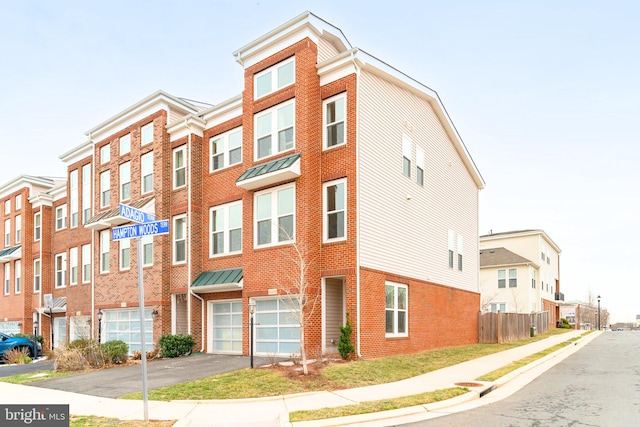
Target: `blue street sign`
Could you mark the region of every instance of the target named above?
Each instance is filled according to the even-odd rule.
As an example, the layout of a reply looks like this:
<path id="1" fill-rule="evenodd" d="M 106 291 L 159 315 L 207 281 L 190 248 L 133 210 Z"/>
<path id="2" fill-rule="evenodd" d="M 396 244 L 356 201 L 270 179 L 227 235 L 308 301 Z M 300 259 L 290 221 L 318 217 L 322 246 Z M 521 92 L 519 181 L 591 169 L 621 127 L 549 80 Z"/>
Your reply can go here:
<path id="1" fill-rule="evenodd" d="M 154 235 L 169 234 L 169 220 L 161 220 L 146 223 L 121 226 L 112 228 L 112 241 L 134 238 L 150 235 Z"/>
<path id="2" fill-rule="evenodd" d="M 151 214 L 124 204 L 119 204 L 119 215 L 123 217 L 131 220 L 138 223 L 146 223 L 156 221 L 156 218 L 154 214 Z"/>

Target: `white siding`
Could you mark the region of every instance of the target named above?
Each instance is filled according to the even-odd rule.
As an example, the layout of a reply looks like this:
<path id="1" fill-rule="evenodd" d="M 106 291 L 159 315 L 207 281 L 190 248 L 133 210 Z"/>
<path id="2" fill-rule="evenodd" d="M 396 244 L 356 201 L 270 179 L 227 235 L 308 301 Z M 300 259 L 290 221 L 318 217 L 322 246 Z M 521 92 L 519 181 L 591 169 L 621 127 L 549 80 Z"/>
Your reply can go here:
<path id="1" fill-rule="evenodd" d="M 359 87 L 359 140 L 360 158 L 361 260 L 363 266 L 477 292 L 478 284 L 478 189 L 429 103 L 406 90 L 393 85 L 363 70 Z M 448 265 L 448 229 L 462 236 L 465 243 L 462 272 L 457 270 L 457 254 L 453 270 Z M 402 174 L 402 133 L 408 134 L 413 143 L 411 179 Z M 416 144 L 424 151 L 424 188 L 416 184 L 415 159 Z"/>
<path id="2" fill-rule="evenodd" d="M 321 37 L 318 43 L 318 58 L 316 62 L 321 63 L 339 54 L 338 50 L 336 49 L 334 45 L 329 42 L 325 39 Z"/>

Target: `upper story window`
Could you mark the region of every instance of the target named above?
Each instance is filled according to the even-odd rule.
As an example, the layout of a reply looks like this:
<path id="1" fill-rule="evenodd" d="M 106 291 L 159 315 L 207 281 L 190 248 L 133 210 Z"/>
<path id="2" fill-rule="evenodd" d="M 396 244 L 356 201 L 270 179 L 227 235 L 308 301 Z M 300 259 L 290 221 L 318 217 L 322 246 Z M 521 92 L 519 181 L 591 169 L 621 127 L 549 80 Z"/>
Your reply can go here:
<path id="1" fill-rule="evenodd" d="M 402 158 L 403 174 L 408 177 L 411 177 L 411 168 L 412 146 L 412 141 L 407 135 L 403 134 L 402 139 Z"/>
<path id="2" fill-rule="evenodd" d="M 452 230 L 448 230 L 448 264 L 449 268 L 453 268 L 454 266 L 455 236 L 455 232 Z"/>
<path id="3" fill-rule="evenodd" d="M 15 196 L 15 210 L 17 211 L 21 209 L 22 205 L 22 195 L 20 194 Z"/>
<path id="4" fill-rule="evenodd" d="M 336 181 L 328 182 L 323 185 L 323 231 L 324 242 L 343 240 L 346 238 L 346 223 L 347 217 L 346 200 L 346 179 L 341 179 Z"/>
<path id="5" fill-rule="evenodd" d="M 153 265 L 153 236 L 147 235 L 142 237 L 143 264 L 143 266 L 149 266 Z"/>
<path id="6" fill-rule="evenodd" d="M 153 191 L 154 183 L 154 156 L 152 151 L 141 156 L 141 175 L 142 195 Z"/>
<path id="7" fill-rule="evenodd" d="M 4 222 L 5 247 L 9 247 L 11 244 L 11 223 L 10 219 L 6 219 Z"/>
<path id="8" fill-rule="evenodd" d="M 416 181 L 420 186 L 424 186 L 424 163 L 425 153 L 420 147 L 416 147 Z"/>
<path id="9" fill-rule="evenodd" d="M 210 138 L 210 146 L 211 158 L 210 171 L 218 170 L 242 162 L 242 129 L 238 128 L 214 137 Z"/>
<path id="10" fill-rule="evenodd" d="M 292 100 L 279 104 L 255 115 L 255 147 L 256 159 L 260 159 L 274 155 L 294 148 L 295 144 L 295 100 Z"/>
<path id="11" fill-rule="evenodd" d="M 110 206 L 110 189 L 111 185 L 110 178 L 110 170 L 106 170 L 100 174 L 100 205 L 102 208 Z"/>
<path id="12" fill-rule="evenodd" d="M 386 326 L 385 335 L 388 337 L 402 337 L 408 335 L 408 288 L 406 285 L 390 282 L 385 282 L 385 302 Z"/>
<path id="13" fill-rule="evenodd" d="M 340 94 L 323 101 L 323 116 L 323 139 L 324 143 L 323 145 L 325 149 L 345 144 L 346 140 L 346 94 Z"/>
<path id="14" fill-rule="evenodd" d="M 239 201 L 211 208 L 210 225 L 210 256 L 223 255 L 242 252 L 242 201 Z"/>
<path id="15" fill-rule="evenodd" d="M 130 170 L 131 172 L 130 162 L 126 162 L 121 164 L 119 169 L 120 191 L 120 200 L 127 200 L 131 198 L 131 177 Z"/>
<path id="16" fill-rule="evenodd" d="M 81 251 L 82 275 L 82 283 L 89 283 L 91 280 L 91 270 L 92 265 L 91 252 L 91 244 L 87 244 L 82 246 Z"/>
<path id="17" fill-rule="evenodd" d="M 15 275 L 15 294 L 20 294 L 21 292 L 21 261 L 17 260 L 14 265 Z"/>
<path id="18" fill-rule="evenodd" d="M 110 144 L 104 144 L 100 149 L 100 163 L 103 164 L 108 163 L 110 160 Z"/>
<path id="19" fill-rule="evenodd" d="M 536 270 L 532 267 L 530 267 L 531 275 L 531 280 L 532 288 L 535 289 L 536 287 Z"/>
<path id="20" fill-rule="evenodd" d="M 295 239 L 295 184 L 286 185 L 255 193 L 254 198 L 254 243 L 256 247 L 272 245 L 294 241 Z"/>
<path id="21" fill-rule="evenodd" d="M 66 257 L 66 253 L 63 253 L 55 255 L 55 287 L 57 288 L 66 287 L 66 263 L 67 265 Z"/>
<path id="22" fill-rule="evenodd" d="M 5 215 L 7 215 L 11 213 L 11 203 L 10 199 L 7 199 L 4 204 L 5 209 L 4 210 Z"/>
<path id="23" fill-rule="evenodd" d="M 86 223 L 91 217 L 92 206 L 91 205 L 91 164 L 87 164 L 82 167 L 82 199 L 83 219 L 83 223 Z"/>
<path id="24" fill-rule="evenodd" d="M 152 142 L 153 141 L 153 137 L 154 127 L 153 122 L 151 122 L 141 128 L 141 144 L 142 146 Z"/>
<path id="25" fill-rule="evenodd" d="M 70 172 L 70 180 L 69 184 L 70 190 L 69 198 L 70 202 L 70 227 L 72 228 L 78 226 L 78 213 L 79 205 L 78 182 L 78 171 L 79 170 L 75 169 Z"/>
<path id="26" fill-rule="evenodd" d="M 15 242 L 16 244 L 21 242 L 21 215 L 17 215 L 15 218 Z"/>
<path id="27" fill-rule="evenodd" d="M 186 146 L 182 146 L 177 148 L 173 151 L 173 189 L 184 187 L 186 184 L 186 164 L 185 160 L 186 154 Z"/>
<path id="28" fill-rule="evenodd" d="M 34 260 L 33 269 L 33 277 L 34 281 L 33 284 L 34 288 L 34 293 L 39 293 L 41 288 L 41 261 L 39 258 Z"/>
<path id="29" fill-rule="evenodd" d="M 10 292 L 10 285 L 11 281 L 10 276 L 10 262 L 9 264 L 8 262 L 4 264 L 4 294 L 9 296 Z"/>
<path id="30" fill-rule="evenodd" d="M 457 243 L 458 263 L 458 270 L 461 271 L 463 270 L 463 236 L 458 234 L 457 239 Z"/>
<path id="31" fill-rule="evenodd" d="M 295 82 L 295 57 L 291 57 L 256 74 L 254 78 L 254 82 L 255 100 L 278 90 Z"/>
<path id="32" fill-rule="evenodd" d="M 120 270 L 130 270 L 130 239 L 123 239 L 119 241 L 120 263 Z"/>
<path id="33" fill-rule="evenodd" d="M 173 218 L 173 263 L 175 264 L 182 263 L 186 262 L 186 215 L 180 215 Z"/>
<path id="34" fill-rule="evenodd" d="M 108 273 L 110 268 L 110 230 L 107 229 L 100 232 L 100 273 Z"/>
<path id="35" fill-rule="evenodd" d="M 56 211 L 56 227 L 55 225 L 56 230 L 60 230 L 65 228 L 66 227 L 67 217 L 67 208 L 66 204 L 64 204 L 57 207 L 55 213 Z"/>
<path id="36" fill-rule="evenodd" d="M 41 238 L 41 229 L 42 231 L 41 224 L 42 219 L 41 215 L 41 212 L 36 212 L 34 215 L 34 241 L 39 241 Z"/>
<path id="37" fill-rule="evenodd" d="M 502 269 L 498 270 L 498 288 L 506 288 L 507 276 L 508 272 L 508 282 L 510 288 L 517 287 L 517 269 Z"/>
<path id="38" fill-rule="evenodd" d="M 126 134 L 128 135 L 125 135 L 119 139 L 119 152 L 120 156 L 121 156 L 130 152 L 131 148 L 131 134 Z"/>
<path id="39" fill-rule="evenodd" d="M 73 247 L 69 249 L 69 258 L 70 276 L 69 281 L 71 285 L 76 285 L 78 282 L 78 247 Z"/>

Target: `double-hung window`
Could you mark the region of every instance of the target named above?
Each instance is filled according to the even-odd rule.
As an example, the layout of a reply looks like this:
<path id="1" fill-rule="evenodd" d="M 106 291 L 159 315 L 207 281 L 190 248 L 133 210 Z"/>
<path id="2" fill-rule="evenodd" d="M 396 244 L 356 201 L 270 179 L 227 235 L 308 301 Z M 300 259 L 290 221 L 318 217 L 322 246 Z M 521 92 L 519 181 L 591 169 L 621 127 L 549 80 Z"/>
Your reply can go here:
<path id="1" fill-rule="evenodd" d="M 153 265 L 153 235 L 147 235 L 142 237 L 143 264 L 143 266 L 149 266 Z"/>
<path id="2" fill-rule="evenodd" d="M 126 270 L 130 269 L 130 239 L 122 239 L 119 241 L 120 263 L 120 270 Z"/>
<path id="3" fill-rule="evenodd" d="M 15 294 L 20 294 L 21 292 L 21 262 L 22 261 L 18 260 L 14 262 L 15 278 Z"/>
<path id="4" fill-rule="evenodd" d="M 517 287 L 517 269 L 509 269 L 509 286 L 510 288 L 515 287 Z"/>
<path id="5" fill-rule="evenodd" d="M 66 286 L 66 266 L 67 262 L 66 257 L 66 253 L 55 254 L 55 288 L 61 288 Z"/>
<path id="6" fill-rule="evenodd" d="M 126 134 L 128 135 L 125 135 L 119 139 L 119 152 L 120 156 L 121 156 L 130 152 L 131 146 L 131 134 Z"/>
<path id="7" fill-rule="evenodd" d="M 119 172 L 120 176 L 120 201 L 131 199 L 131 166 L 130 162 L 121 163 Z"/>
<path id="8" fill-rule="evenodd" d="M 36 212 L 34 215 L 34 241 L 39 241 L 41 238 L 41 222 L 42 218 L 41 216 L 41 212 Z"/>
<path id="9" fill-rule="evenodd" d="M 145 145 L 152 142 L 153 140 L 154 127 L 153 122 L 151 122 L 141 128 L 141 146 Z"/>
<path id="10" fill-rule="evenodd" d="M 5 243 L 5 247 L 9 247 L 11 244 L 11 224 L 10 219 L 6 219 L 4 222 L 4 228 L 5 240 L 4 238 Z"/>
<path id="11" fill-rule="evenodd" d="M 416 147 L 416 181 L 420 186 L 424 186 L 424 163 L 425 153 L 420 147 Z"/>
<path id="12" fill-rule="evenodd" d="M 15 243 L 17 244 L 21 242 L 21 215 L 17 215 L 15 218 Z"/>
<path id="13" fill-rule="evenodd" d="M 100 204 L 101 208 L 108 207 L 110 204 L 110 189 L 111 183 L 110 174 L 110 170 L 106 170 L 100 174 Z"/>
<path id="14" fill-rule="evenodd" d="M 65 204 L 58 206 L 56 209 L 56 230 L 60 230 L 65 228 L 66 227 L 67 217 L 67 208 L 66 204 Z"/>
<path id="15" fill-rule="evenodd" d="M 256 160 L 275 155 L 293 149 L 295 145 L 295 100 L 292 100 L 279 104 L 255 115 L 255 146 Z"/>
<path id="16" fill-rule="evenodd" d="M 110 230 L 104 230 L 100 232 L 100 273 L 108 273 L 110 268 Z"/>
<path id="17" fill-rule="evenodd" d="M 238 128 L 217 136 L 210 138 L 210 145 L 211 159 L 210 170 L 212 172 L 232 165 L 241 163 L 242 159 L 242 129 Z"/>
<path id="18" fill-rule="evenodd" d="M 403 134 L 402 137 L 402 162 L 403 174 L 408 177 L 411 177 L 411 168 L 412 146 L 412 141 L 407 135 Z"/>
<path id="19" fill-rule="evenodd" d="M 386 323 L 386 337 L 400 337 L 408 335 L 408 286 L 402 284 L 390 282 L 385 282 L 385 301 Z"/>
<path id="20" fill-rule="evenodd" d="M 41 288 L 41 261 L 39 258 L 34 260 L 33 269 L 33 279 L 34 277 L 33 287 L 34 293 L 39 293 Z"/>
<path id="21" fill-rule="evenodd" d="M 455 232 L 452 230 L 448 230 L 448 264 L 449 268 L 453 268 L 454 266 L 454 256 Z"/>
<path id="22" fill-rule="evenodd" d="M 7 199 L 4 204 L 5 209 L 4 210 L 5 215 L 7 215 L 11 213 L 11 203 L 10 199 Z"/>
<path id="23" fill-rule="evenodd" d="M 173 151 L 173 189 L 184 187 L 186 184 L 186 164 L 185 160 L 186 154 L 186 146 L 182 146 L 177 148 Z"/>
<path id="24" fill-rule="evenodd" d="M 175 264 L 182 263 L 186 262 L 186 215 L 180 215 L 173 218 L 173 263 Z"/>
<path id="25" fill-rule="evenodd" d="M 295 240 L 295 186 L 290 184 L 256 193 L 254 197 L 255 204 L 254 211 L 254 241 L 256 247 L 261 246 L 274 245 L 280 243 L 290 242 Z"/>
<path id="26" fill-rule="evenodd" d="M 4 264 L 4 294 L 9 296 L 10 292 L 11 281 L 10 274 L 10 262 L 9 264 L 8 262 Z"/>
<path id="27" fill-rule="evenodd" d="M 323 217 L 324 242 L 343 240 L 346 238 L 346 223 L 347 219 L 346 198 L 346 178 L 334 181 L 328 182 L 323 185 L 323 206 L 324 208 Z"/>
<path id="28" fill-rule="evenodd" d="M 78 282 L 78 247 L 73 247 L 69 249 L 69 259 L 70 277 L 69 281 L 71 285 L 76 285 Z"/>
<path id="29" fill-rule="evenodd" d="M 70 228 L 78 227 L 78 213 L 79 205 L 78 182 L 78 168 L 70 172 L 70 181 L 69 185 L 70 189 L 70 193 L 69 197 L 70 203 Z"/>
<path id="30" fill-rule="evenodd" d="M 83 223 L 86 223 L 91 217 L 92 206 L 91 205 L 91 164 L 87 164 L 82 167 L 82 195 Z"/>
<path id="31" fill-rule="evenodd" d="M 104 144 L 100 149 L 100 163 L 103 164 L 108 163 L 110 160 L 110 144 Z"/>
<path id="32" fill-rule="evenodd" d="M 502 269 L 498 270 L 498 288 L 506 288 L 506 270 Z"/>
<path id="33" fill-rule="evenodd" d="M 224 255 L 242 252 L 242 201 L 239 201 L 211 208 L 210 227 L 210 233 L 211 237 L 210 244 L 210 256 Z"/>
<path id="34" fill-rule="evenodd" d="M 295 57 L 291 57 L 256 74 L 254 80 L 255 100 L 278 90 L 295 82 Z"/>
<path id="35" fill-rule="evenodd" d="M 463 236 L 458 234 L 457 239 L 457 243 L 458 263 L 458 270 L 461 271 L 463 270 Z"/>
<path id="36" fill-rule="evenodd" d="M 154 183 L 154 156 L 152 151 L 141 156 L 141 186 L 142 184 L 141 193 L 144 194 L 149 193 L 153 191 Z"/>
<path id="37" fill-rule="evenodd" d="M 324 148 L 326 149 L 345 144 L 346 140 L 346 95 L 343 93 L 330 98 L 324 101 L 323 116 L 323 132 Z"/>
<path id="38" fill-rule="evenodd" d="M 15 210 L 18 211 L 21 209 L 22 205 L 22 195 L 20 194 L 15 196 Z"/>
<path id="39" fill-rule="evenodd" d="M 91 280 L 91 268 L 92 264 L 91 255 L 91 244 L 86 244 L 82 246 L 82 276 L 82 283 L 89 283 Z"/>

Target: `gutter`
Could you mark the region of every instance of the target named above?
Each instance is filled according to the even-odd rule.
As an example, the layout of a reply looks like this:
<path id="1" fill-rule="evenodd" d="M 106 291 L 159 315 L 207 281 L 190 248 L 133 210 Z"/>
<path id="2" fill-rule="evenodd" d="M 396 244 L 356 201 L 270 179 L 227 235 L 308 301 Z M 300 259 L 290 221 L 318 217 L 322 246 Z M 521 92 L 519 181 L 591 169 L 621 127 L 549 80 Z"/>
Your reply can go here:
<path id="1" fill-rule="evenodd" d="M 355 58 L 355 53 L 352 49 L 351 56 L 351 60 L 355 66 L 356 72 L 356 127 L 356 192 L 356 236 L 356 312 L 357 316 L 356 323 L 356 352 L 359 358 L 362 357 L 361 350 L 361 302 L 360 298 L 361 290 L 361 263 L 360 259 L 361 253 L 360 243 L 361 243 L 360 234 L 361 217 L 360 192 L 360 143 L 359 145 L 360 131 L 359 109 L 360 107 L 360 94 L 361 68 L 359 67 Z"/>

